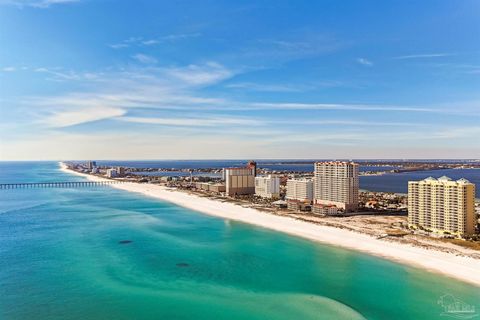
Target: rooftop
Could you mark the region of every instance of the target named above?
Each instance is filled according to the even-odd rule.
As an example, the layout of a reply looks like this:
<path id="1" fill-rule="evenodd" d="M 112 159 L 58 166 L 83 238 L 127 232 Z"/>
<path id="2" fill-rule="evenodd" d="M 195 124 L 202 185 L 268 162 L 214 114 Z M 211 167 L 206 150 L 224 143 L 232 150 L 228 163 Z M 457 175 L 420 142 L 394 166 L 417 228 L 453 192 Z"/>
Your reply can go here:
<path id="1" fill-rule="evenodd" d="M 464 178 L 459 179 L 455 181 L 452 179 L 446 176 L 443 176 L 437 179 L 433 177 L 429 177 L 424 179 L 420 181 L 408 181 L 411 182 L 444 182 L 442 183 L 451 182 L 461 184 L 468 184 L 472 183 L 468 180 Z"/>

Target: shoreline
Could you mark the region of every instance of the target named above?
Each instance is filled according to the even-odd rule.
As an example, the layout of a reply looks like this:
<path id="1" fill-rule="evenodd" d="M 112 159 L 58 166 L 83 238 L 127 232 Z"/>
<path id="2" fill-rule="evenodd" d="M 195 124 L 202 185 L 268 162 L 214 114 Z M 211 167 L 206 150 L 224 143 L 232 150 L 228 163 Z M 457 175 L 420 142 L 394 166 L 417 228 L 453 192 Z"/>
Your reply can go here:
<path id="1" fill-rule="evenodd" d="M 163 186 L 130 182 L 119 184 L 112 184 L 111 187 L 129 192 L 133 192 L 172 203 L 198 212 L 225 219 L 234 220 L 314 241 L 320 243 L 357 251 L 383 258 L 402 264 L 419 268 L 453 278 L 480 287 L 480 260 L 468 257 L 451 254 L 435 250 L 429 250 L 411 245 L 396 243 L 374 238 L 364 234 L 298 220 L 293 218 L 265 213 L 252 208 L 247 208 L 227 202 L 222 202 L 175 190 Z M 100 181 L 108 179 L 77 172 L 69 169 L 64 164 L 60 162 L 60 170 L 66 173 L 81 176 L 93 181 Z"/>

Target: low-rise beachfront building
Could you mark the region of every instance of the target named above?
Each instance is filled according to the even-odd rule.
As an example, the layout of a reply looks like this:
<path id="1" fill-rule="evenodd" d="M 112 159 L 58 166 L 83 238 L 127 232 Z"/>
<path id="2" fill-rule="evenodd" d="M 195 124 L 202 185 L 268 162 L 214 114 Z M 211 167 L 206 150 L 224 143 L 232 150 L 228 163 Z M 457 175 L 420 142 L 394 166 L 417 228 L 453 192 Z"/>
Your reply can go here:
<path id="1" fill-rule="evenodd" d="M 195 189 L 205 191 L 216 193 L 223 193 L 226 191 L 226 187 L 225 185 L 220 183 L 206 182 L 197 182 L 195 184 L 194 183 Z"/>
<path id="2" fill-rule="evenodd" d="M 314 214 L 326 216 L 332 216 L 339 215 L 339 213 L 341 213 L 336 206 L 332 205 L 314 204 L 312 207 L 312 213 Z"/>
<path id="3" fill-rule="evenodd" d="M 476 223 L 475 214 L 475 185 L 464 178 L 455 181 L 445 176 L 438 179 L 430 177 L 420 181 L 409 181 L 408 186 L 408 223 L 410 227 L 417 228 L 421 228 L 438 233 L 447 233 L 459 236 L 471 235 L 475 233 L 475 227 Z"/>
<path id="4" fill-rule="evenodd" d="M 255 195 L 265 198 L 279 198 L 280 192 L 280 178 L 270 175 L 269 176 L 255 177 Z"/>
<path id="5" fill-rule="evenodd" d="M 286 191 L 286 200 L 297 200 L 305 202 L 311 202 L 313 199 L 313 181 L 309 179 L 288 179 L 286 186 L 287 190 Z"/>
<path id="6" fill-rule="evenodd" d="M 216 184 L 210 184 L 209 189 L 210 192 L 219 193 L 225 193 L 226 191 L 226 186 L 224 184 L 218 183 L 214 183 Z"/>
<path id="7" fill-rule="evenodd" d="M 111 168 L 106 170 L 106 176 L 109 178 L 114 178 L 118 176 L 118 174 L 116 170 L 117 169 L 113 169 Z"/>
<path id="8" fill-rule="evenodd" d="M 345 211 L 355 211 L 358 209 L 359 189 L 359 169 L 358 164 L 352 162 L 336 161 L 330 161 L 326 162 L 316 162 L 314 166 L 314 199 L 316 204 L 333 205 Z"/>
<path id="9" fill-rule="evenodd" d="M 287 207 L 289 210 L 296 211 L 309 211 L 311 210 L 311 206 L 310 202 L 301 201 L 299 200 L 290 199 L 288 200 L 287 201 Z"/>
<path id="10" fill-rule="evenodd" d="M 224 171 L 225 182 L 226 188 L 226 192 L 228 196 L 239 195 L 247 195 L 255 193 L 255 177 L 252 168 L 225 168 Z"/>

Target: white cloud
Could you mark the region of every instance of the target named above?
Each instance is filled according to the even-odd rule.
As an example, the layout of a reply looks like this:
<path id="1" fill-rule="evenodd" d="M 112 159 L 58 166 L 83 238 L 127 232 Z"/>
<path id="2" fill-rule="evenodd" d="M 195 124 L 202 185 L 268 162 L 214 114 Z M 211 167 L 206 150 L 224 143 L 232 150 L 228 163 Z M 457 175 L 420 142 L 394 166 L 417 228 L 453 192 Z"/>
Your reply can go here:
<path id="1" fill-rule="evenodd" d="M 207 118 L 203 117 L 193 118 L 184 117 L 170 118 L 134 117 L 122 117 L 117 119 L 119 120 L 129 122 L 148 124 L 171 126 L 204 127 L 232 126 L 237 125 L 241 126 L 250 125 L 260 125 L 264 122 L 257 120 L 245 118 L 227 117 L 215 117 Z"/>
<path id="2" fill-rule="evenodd" d="M 160 39 L 166 41 L 173 41 L 191 38 L 194 38 L 199 37 L 203 34 L 199 33 L 184 33 L 182 34 L 172 34 L 161 37 Z"/>
<path id="3" fill-rule="evenodd" d="M 35 68 L 33 71 L 41 73 L 45 73 L 51 75 L 49 80 L 59 81 L 74 80 L 94 80 L 100 77 L 102 73 L 84 72 L 82 73 L 69 70 L 66 71 L 60 68 L 55 68 L 53 69 L 42 67 L 38 68 Z"/>
<path id="4" fill-rule="evenodd" d="M 304 86 L 293 85 L 271 84 L 262 84 L 247 82 L 240 83 L 236 83 L 228 84 L 224 87 L 235 89 L 243 89 L 256 91 L 275 92 L 298 92 L 308 90 L 308 87 Z"/>
<path id="5" fill-rule="evenodd" d="M 360 64 L 367 66 L 373 66 L 373 63 L 370 61 L 364 58 L 357 58 L 356 61 Z"/>
<path id="6" fill-rule="evenodd" d="M 414 54 L 410 55 L 398 56 L 391 59 L 403 60 L 408 59 L 429 58 L 444 57 L 448 56 L 452 56 L 454 54 L 444 53 L 433 53 L 429 54 Z"/>
<path id="7" fill-rule="evenodd" d="M 92 73 L 60 72 L 51 70 L 47 68 L 35 68 L 35 72 L 44 73 L 58 81 L 77 81 L 83 84 L 84 90 L 59 95 L 30 97 L 21 101 L 26 107 L 35 106 L 39 107 L 31 111 L 39 118 L 44 120 L 39 123 L 52 127 L 66 127 L 82 123 L 122 116 L 129 108 L 180 110 L 189 110 L 223 105 L 225 102 L 222 98 L 197 96 L 194 91 L 199 84 L 206 85 L 221 81 L 225 73 L 232 74 L 224 67 L 215 63 L 210 63 L 205 65 L 191 66 L 183 68 L 156 68 L 152 67 L 134 68 L 127 70 Z M 221 123 L 234 123 L 241 120 L 217 119 L 203 119 L 202 125 Z M 192 72 L 194 79 L 188 77 L 188 71 Z"/>
<path id="8" fill-rule="evenodd" d="M 157 63 L 157 59 L 151 56 L 139 53 L 132 56 L 132 58 L 133 58 L 139 62 L 145 64 L 153 64 Z"/>
<path id="9" fill-rule="evenodd" d="M 431 108 L 420 107 L 400 106 L 365 104 L 340 104 L 318 103 L 251 103 L 244 107 L 253 109 L 264 110 L 274 109 L 283 110 L 331 110 L 372 111 L 383 111 L 387 112 L 398 111 L 427 112 L 434 112 L 438 110 Z"/>
<path id="10" fill-rule="evenodd" d="M 112 44 L 107 45 L 114 49 L 118 49 L 130 47 L 130 46 L 135 47 L 140 47 L 156 45 L 162 43 L 171 42 L 189 38 L 198 37 L 202 35 L 199 33 L 188 33 L 184 34 L 172 34 L 164 36 L 155 37 L 155 38 L 146 39 L 142 37 L 131 37 L 122 41 Z"/>
<path id="11" fill-rule="evenodd" d="M 142 44 L 149 46 L 150 45 L 158 44 L 160 42 L 157 40 L 152 40 L 154 39 L 150 40 L 142 41 Z"/>
<path id="12" fill-rule="evenodd" d="M 19 7 L 23 7 L 28 6 L 26 7 L 43 8 L 47 8 L 53 5 L 61 4 L 65 4 L 79 2 L 82 0 L 0 0 L 0 5 L 14 5 Z"/>
<path id="13" fill-rule="evenodd" d="M 235 74 L 232 71 L 215 62 L 210 62 L 203 65 L 190 65 L 186 67 L 177 68 L 173 68 L 168 71 L 169 75 L 186 83 L 193 85 L 207 85 L 215 83 L 230 78 Z"/>
<path id="14" fill-rule="evenodd" d="M 10 67 L 6 67 L 2 68 L 2 71 L 7 72 L 13 72 L 17 69 L 15 67 L 9 66 Z"/>
<path id="15" fill-rule="evenodd" d="M 321 88 L 327 88 L 345 86 L 345 84 L 341 82 L 337 81 L 320 81 L 316 82 L 303 84 L 301 83 L 273 84 L 267 84 L 251 82 L 244 82 L 230 83 L 225 85 L 226 88 L 236 89 L 240 89 L 256 91 L 271 92 L 301 92 L 313 90 Z"/>
<path id="16" fill-rule="evenodd" d="M 119 49 L 129 47 L 129 45 L 125 43 L 120 43 L 116 44 L 111 44 L 108 46 L 114 49 Z"/>
<path id="17" fill-rule="evenodd" d="M 279 39 L 257 39 L 253 45 L 242 48 L 243 52 L 235 53 L 238 55 L 242 54 L 246 57 L 253 58 L 260 60 L 264 63 L 279 62 L 284 62 L 299 58 L 319 55 L 335 51 L 346 45 L 333 38 L 328 35 L 322 34 L 304 35 L 297 35 Z"/>
<path id="18" fill-rule="evenodd" d="M 104 107 L 100 108 L 96 107 L 94 108 L 83 108 L 72 110 L 65 110 L 56 112 L 48 116 L 44 121 L 45 124 L 50 127 L 57 128 L 67 127 L 90 122 L 111 118 L 118 117 L 126 114 L 126 111 L 120 108 Z"/>

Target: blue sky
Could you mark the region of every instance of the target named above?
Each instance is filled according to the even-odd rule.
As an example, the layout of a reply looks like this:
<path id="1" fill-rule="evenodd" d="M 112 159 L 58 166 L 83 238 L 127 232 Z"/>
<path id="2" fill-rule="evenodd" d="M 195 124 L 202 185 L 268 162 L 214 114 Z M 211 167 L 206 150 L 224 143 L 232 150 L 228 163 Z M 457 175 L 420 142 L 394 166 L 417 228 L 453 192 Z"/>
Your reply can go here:
<path id="1" fill-rule="evenodd" d="M 184 159 L 231 158 L 480 158 L 480 1 L 240 1 L 214 1 L 0 0 L 0 160 L 54 159 Z"/>

